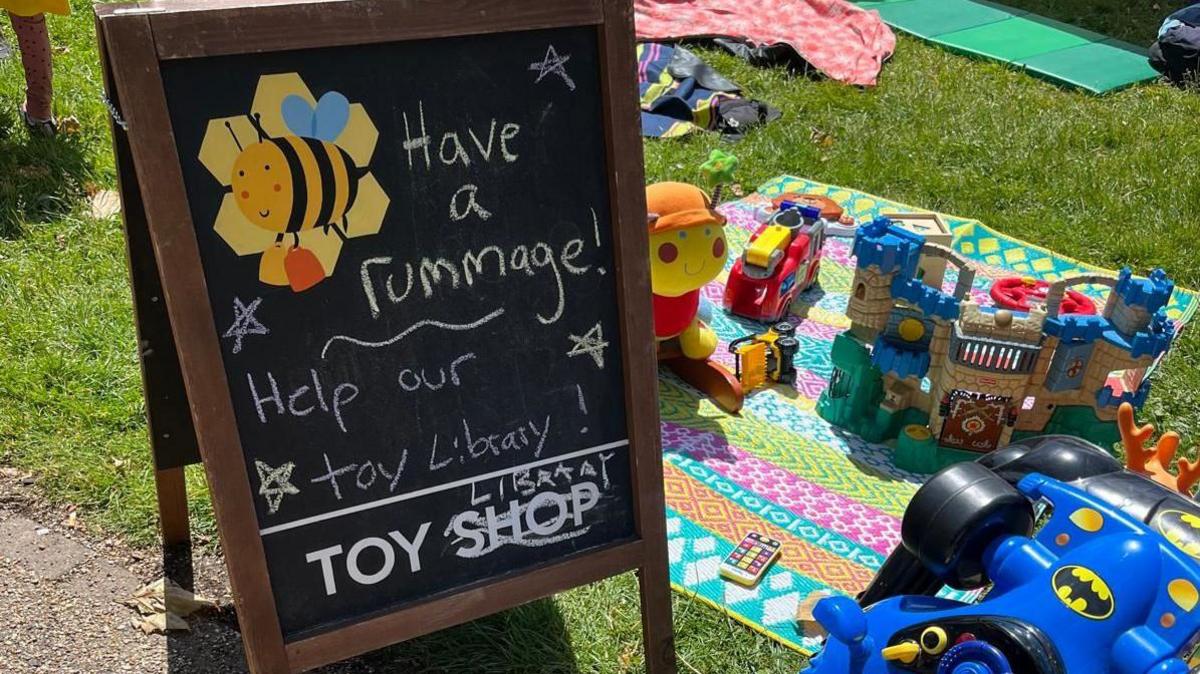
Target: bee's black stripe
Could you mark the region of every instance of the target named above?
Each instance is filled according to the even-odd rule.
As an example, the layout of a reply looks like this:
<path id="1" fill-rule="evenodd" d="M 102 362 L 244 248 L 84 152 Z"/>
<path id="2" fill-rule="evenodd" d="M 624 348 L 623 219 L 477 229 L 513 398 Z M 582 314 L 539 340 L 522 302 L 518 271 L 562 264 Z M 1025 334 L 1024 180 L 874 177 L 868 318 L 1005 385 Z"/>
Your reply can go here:
<path id="1" fill-rule="evenodd" d="M 358 180 L 360 176 L 360 172 L 353 160 L 346 151 L 339 147 L 337 147 L 341 160 L 345 163 L 348 179 L 348 195 L 345 210 L 348 213 L 354 205 L 357 193 L 358 185 Z"/>
<path id="2" fill-rule="evenodd" d="M 314 155 L 319 174 L 319 185 L 321 189 L 321 200 L 317 220 L 312 226 L 317 227 L 322 227 L 330 223 L 334 204 L 336 187 L 333 169 L 331 162 L 336 160 L 328 148 L 333 147 L 319 140 L 310 138 L 303 138 Z"/>
<path id="3" fill-rule="evenodd" d="M 289 142 L 283 138 L 270 138 L 271 142 L 277 146 L 285 158 L 291 178 L 292 186 L 292 196 L 291 207 L 286 232 L 298 232 L 302 228 L 308 200 L 307 178 L 296 152 Z"/>

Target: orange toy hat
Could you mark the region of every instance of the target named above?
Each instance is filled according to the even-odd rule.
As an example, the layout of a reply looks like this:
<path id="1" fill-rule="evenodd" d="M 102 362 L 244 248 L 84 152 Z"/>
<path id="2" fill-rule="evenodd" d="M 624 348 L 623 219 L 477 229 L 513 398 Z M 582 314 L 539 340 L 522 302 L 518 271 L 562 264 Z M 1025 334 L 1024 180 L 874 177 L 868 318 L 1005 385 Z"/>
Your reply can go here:
<path id="1" fill-rule="evenodd" d="M 727 220 L 712 208 L 712 204 L 707 194 L 699 188 L 690 184 L 675 182 L 664 182 L 649 185 L 646 189 L 649 230 L 651 234 L 703 225 L 712 225 L 723 226 Z"/>

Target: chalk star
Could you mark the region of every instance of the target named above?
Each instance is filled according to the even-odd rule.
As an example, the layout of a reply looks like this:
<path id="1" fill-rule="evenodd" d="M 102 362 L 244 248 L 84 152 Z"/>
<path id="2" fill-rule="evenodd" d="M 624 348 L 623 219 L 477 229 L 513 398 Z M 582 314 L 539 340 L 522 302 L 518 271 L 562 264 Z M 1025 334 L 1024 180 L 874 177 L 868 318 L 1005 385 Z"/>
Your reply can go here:
<path id="1" fill-rule="evenodd" d="M 295 495 L 300 493 L 299 489 L 290 483 L 290 477 L 296 465 L 292 462 L 287 462 L 277 468 L 273 468 L 261 461 L 256 460 L 255 464 L 260 481 L 258 493 L 267 499 L 269 514 L 275 514 L 278 510 L 284 495 Z"/>
<path id="2" fill-rule="evenodd" d="M 602 326 L 600 321 L 582 337 L 569 334 L 568 339 L 574 343 L 567 353 L 567 357 L 576 357 L 582 355 L 590 355 L 600 369 L 604 367 L 604 349 L 610 344 L 603 338 Z"/>
<path id="3" fill-rule="evenodd" d="M 571 91 L 575 91 L 576 85 L 565 69 L 565 64 L 570 60 L 571 55 L 560 56 L 551 43 L 542 61 L 530 63 L 528 70 L 539 72 L 534 83 L 540 83 L 548 74 L 554 74 L 560 76 Z"/>
<path id="4" fill-rule="evenodd" d="M 237 354 L 242 350 L 244 337 L 251 334 L 262 335 L 269 335 L 269 329 L 258 320 L 254 314 L 262 302 L 262 298 L 257 298 L 248 306 L 235 296 L 234 305 L 235 320 L 223 335 L 224 338 L 234 337 L 232 353 Z"/>

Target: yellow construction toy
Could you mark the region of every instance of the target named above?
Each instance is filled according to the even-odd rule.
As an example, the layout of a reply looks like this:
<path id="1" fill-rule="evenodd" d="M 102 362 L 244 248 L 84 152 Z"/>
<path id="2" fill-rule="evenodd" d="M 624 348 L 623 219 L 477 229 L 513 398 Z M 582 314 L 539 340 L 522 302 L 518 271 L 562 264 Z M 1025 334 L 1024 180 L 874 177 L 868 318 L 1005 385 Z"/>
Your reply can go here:
<path id="1" fill-rule="evenodd" d="M 787 322 L 780 322 L 763 334 L 749 335 L 732 341 L 729 345 L 729 350 L 735 357 L 735 373 L 744 391 L 748 392 L 765 384 L 769 381 L 790 384 L 795 381 L 796 375 L 793 359 L 798 351 L 799 341 L 794 337 L 795 327 Z"/>

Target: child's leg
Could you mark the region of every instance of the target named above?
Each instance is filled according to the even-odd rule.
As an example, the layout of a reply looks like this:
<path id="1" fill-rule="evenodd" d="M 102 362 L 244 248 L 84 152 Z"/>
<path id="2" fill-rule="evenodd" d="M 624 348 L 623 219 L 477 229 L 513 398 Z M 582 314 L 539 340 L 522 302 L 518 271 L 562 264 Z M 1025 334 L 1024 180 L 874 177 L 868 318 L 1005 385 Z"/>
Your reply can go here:
<path id="1" fill-rule="evenodd" d="M 44 14 L 25 17 L 10 14 L 10 18 L 18 39 L 26 78 L 27 90 L 25 108 L 29 117 L 37 121 L 50 119 L 52 115 L 51 104 L 53 91 L 52 80 L 51 52 Z"/>

